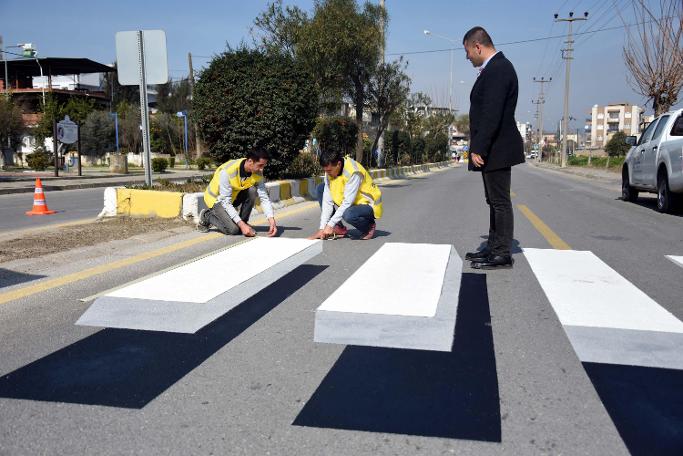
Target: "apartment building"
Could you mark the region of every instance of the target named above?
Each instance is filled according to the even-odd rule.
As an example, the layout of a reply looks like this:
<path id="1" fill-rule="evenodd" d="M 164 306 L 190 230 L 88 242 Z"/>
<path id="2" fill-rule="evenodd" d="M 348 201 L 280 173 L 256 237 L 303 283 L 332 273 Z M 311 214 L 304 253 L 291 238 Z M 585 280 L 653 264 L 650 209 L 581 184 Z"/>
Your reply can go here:
<path id="1" fill-rule="evenodd" d="M 585 130 L 586 136 L 586 146 L 590 148 L 603 148 L 612 136 L 619 131 L 623 131 L 627 136 L 640 134 L 641 123 L 644 110 L 639 106 L 626 103 L 617 103 L 604 106 L 594 105 L 591 110 L 589 118 L 586 118 Z"/>

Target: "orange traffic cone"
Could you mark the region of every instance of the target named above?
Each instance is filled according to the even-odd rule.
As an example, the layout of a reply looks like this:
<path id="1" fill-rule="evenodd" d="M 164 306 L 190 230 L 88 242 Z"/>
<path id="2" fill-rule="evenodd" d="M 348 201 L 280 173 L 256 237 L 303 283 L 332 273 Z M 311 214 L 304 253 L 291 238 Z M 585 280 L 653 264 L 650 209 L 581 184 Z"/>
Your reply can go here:
<path id="1" fill-rule="evenodd" d="M 31 211 L 27 211 L 26 214 L 30 216 L 35 215 L 46 215 L 55 214 L 57 211 L 52 211 L 48 209 L 45 198 L 40 178 L 37 178 L 35 186 L 33 207 Z"/>

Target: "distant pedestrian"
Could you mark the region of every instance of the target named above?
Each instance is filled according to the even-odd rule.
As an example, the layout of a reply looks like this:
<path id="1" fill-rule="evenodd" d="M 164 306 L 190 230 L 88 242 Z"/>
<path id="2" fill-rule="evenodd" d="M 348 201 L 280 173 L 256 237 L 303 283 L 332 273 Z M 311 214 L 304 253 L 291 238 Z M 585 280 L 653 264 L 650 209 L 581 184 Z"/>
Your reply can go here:
<path id="1" fill-rule="evenodd" d="M 204 200 L 208 208 L 201 211 L 199 215 L 198 229 L 203 232 L 208 232 L 211 226 L 225 234 L 234 235 L 240 233 L 248 237 L 254 237 L 256 232 L 248 223 L 252 211 L 258 196 L 270 226 L 267 235 L 271 237 L 277 235 L 277 227 L 271 203 L 266 189 L 262 172 L 269 159 L 268 153 L 264 150 L 249 151 L 246 158 L 231 160 L 220 166 L 215 172 L 204 193 Z"/>
<path id="2" fill-rule="evenodd" d="M 382 216 L 383 211 L 381 190 L 374 184 L 371 176 L 362 165 L 349 157 L 343 157 L 341 153 L 323 150 L 320 156 L 320 163 L 325 172 L 324 182 L 317 187 L 317 196 L 321 208 L 320 229 L 308 239 L 325 239 L 338 236 L 343 238 L 349 230 L 343 225 L 342 220 L 354 226 L 361 232 L 360 239 L 367 240 L 374 238 L 376 227 L 376 220 Z"/>
<path id="3" fill-rule="evenodd" d="M 467 253 L 465 258 L 472 262 L 472 268 L 483 269 L 511 268 L 513 264 L 511 249 L 513 237 L 513 211 L 510 197 L 511 179 L 511 167 L 524 162 L 523 142 L 514 117 L 518 95 L 518 80 L 513 65 L 501 52 L 496 50 L 489 34 L 481 27 L 474 27 L 465 34 L 463 41 L 466 52 L 466 58 L 480 71 L 471 91 L 469 116 L 470 120 L 469 170 L 482 172 L 486 201 L 489 206 L 490 214 L 489 234 L 486 247 L 479 251 Z"/>

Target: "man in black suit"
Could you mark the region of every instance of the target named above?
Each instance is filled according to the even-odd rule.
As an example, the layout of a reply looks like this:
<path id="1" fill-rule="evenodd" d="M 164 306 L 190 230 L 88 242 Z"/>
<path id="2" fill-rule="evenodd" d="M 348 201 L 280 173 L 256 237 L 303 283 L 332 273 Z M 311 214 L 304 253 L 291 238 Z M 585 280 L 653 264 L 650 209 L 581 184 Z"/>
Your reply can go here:
<path id="1" fill-rule="evenodd" d="M 471 91 L 469 116 L 470 122 L 469 170 L 482 172 L 486 201 L 490 209 L 490 221 L 488 241 L 486 246 L 483 250 L 467 253 L 465 258 L 472 262 L 472 267 L 479 269 L 500 269 L 512 267 L 511 247 L 513 236 L 513 211 L 510 197 L 511 167 L 524 162 L 523 142 L 514 118 L 518 95 L 518 82 L 516 73 L 510 61 L 506 59 L 502 52 L 496 51 L 490 36 L 482 27 L 474 27 L 465 34 L 463 41 L 467 58 L 474 66 L 479 68 L 479 75 Z"/>

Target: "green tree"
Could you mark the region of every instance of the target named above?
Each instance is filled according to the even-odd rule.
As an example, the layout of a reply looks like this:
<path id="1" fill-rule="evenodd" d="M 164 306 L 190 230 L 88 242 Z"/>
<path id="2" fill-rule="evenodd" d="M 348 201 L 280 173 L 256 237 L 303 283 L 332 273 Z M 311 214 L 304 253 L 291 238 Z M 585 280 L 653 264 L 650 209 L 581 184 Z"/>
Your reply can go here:
<path id="1" fill-rule="evenodd" d="M 63 105 L 59 103 L 57 99 L 51 93 L 47 93 L 45 98 L 45 102 L 40 102 L 39 113 L 39 120 L 35 127 L 30 130 L 36 141 L 36 149 L 40 150 L 44 150 L 44 144 L 46 139 L 53 136 L 53 125 L 56 120 L 60 120 L 63 116 Z"/>
<path id="2" fill-rule="evenodd" d="M 95 110 L 93 99 L 77 97 L 71 97 L 61 108 L 61 117 L 68 115 L 70 119 L 80 125 L 85 121 L 89 114 Z"/>
<path id="3" fill-rule="evenodd" d="M 255 147 L 263 147 L 271 154 L 271 161 L 265 170 L 267 177 L 280 177 L 284 175 L 288 166 L 304 144 L 314 125 L 318 107 L 318 95 L 308 75 L 290 56 L 270 54 L 242 47 L 236 50 L 228 50 L 213 59 L 197 81 L 192 105 L 193 115 L 215 161 L 221 163 L 232 158 L 243 157 L 247 151 Z"/>
<path id="4" fill-rule="evenodd" d="M 618 131 L 612 136 L 605 146 L 605 150 L 610 157 L 619 156 L 624 156 L 630 150 L 631 146 L 626 143 L 626 134 L 622 131 Z"/>
<path id="5" fill-rule="evenodd" d="M 4 148 L 8 143 L 8 137 L 12 144 L 15 145 L 19 143 L 21 139 L 21 135 L 24 133 L 25 129 L 22 118 L 22 113 L 20 108 L 14 104 L 11 98 L 1 96 L 0 101 L 0 148 Z"/>
<path id="6" fill-rule="evenodd" d="M 141 121 L 140 116 L 140 110 L 139 105 L 130 103 L 126 101 L 123 101 L 118 105 L 116 110 L 118 114 L 119 124 L 119 130 L 120 144 L 121 148 L 130 152 L 139 152 L 142 144 L 142 136 L 140 128 Z"/>
<path id="7" fill-rule="evenodd" d="M 347 155 L 353 152 L 357 141 L 358 131 L 356 124 L 347 117 L 338 116 L 336 117 L 323 117 L 319 118 L 313 131 L 313 136 L 318 140 L 319 146 L 322 150 L 335 150 L 343 155 Z"/>
<path id="8" fill-rule="evenodd" d="M 102 79 L 104 92 L 106 93 L 112 107 L 118 106 L 121 102 L 126 102 L 130 104 L 139 104 L 140 97 L 139 92 L 139 88 L 137 85 L 131 86 L 121 86 L 118 81 L 117 65 L 115 62 L 113 67 L 114 71 L 110 72 L 104 74 Z"/>
<path id="9" fill-rule="evenodd" d="M 151 143 L 151 149 L 156 152 L 167 153 L 175 155 L 183 149 L 183 131 L 180 124 L 181 120 L 176 115 L 165 112 L 157 112 L 151 119 L 151 127 L 150 131 Z"/>
<path id="10" fill-rule="evenodd" d="M 98 110 L 90 113 L 85 120 L 81 128 L 81 147 L 84 154 L 94 157 L 102 157 L 107 152 L 115 151 L 115 127 L 113 119 L 110 117 L 108 112 Z"/>
<path id="11" fill-rule="evenodd" d="M 165 113 L 175 114 L 180 111 L 185 111 L 189 110 L 191 103 L 191 90 L 189 82 L 186 78 L 179 81 L 170 81 L 165 84 L 155 86 L 157 89 L 156 101 L 158 110 Z"/>
<path id="12" fill-rule="evenodd" d="M 462 114 L 464 115 L 457 116 L 455 119 L 454 123 L 457 129 L 457 131 L 461 133 L 469 136 L 470 131 L 469 128 L 469 115 L 467 114 Z"/>
<path id="13" fill-rule="evenodd" d="M 381 63 L 376 70 L 370 80 L 368 91 L 371 107 L 379 116 L 379 124 L 370 149 L 371 152 L 376 149 L 380 137 L 387 127 L 392 116 L 397 110 L 404 106 L 408 98 L 410 91 L 410 79 L 404 72 L 405 66 L 402 65 L 402 59 L 387 64 Z"/>
<path id="14" fill-rule="evenodd" d="M 260 40 L 262 47 L 267 50 L 281 48 L 290 53 L 303 64 L 315 82 L 323 104 L 327 106 L 338 104 L 344 96 L 353 101 L 356 111 L 355 118 L 358 130 L 362 132 L 362 115 L 368 101 L 367 88 L 371 77 L 380 62 L 383 33 L 381 24 L 386 15 L 382 8 L 369 2 L 360 7 L 355 0 L 315 0 L 313 15 L 309 16 L 297 8 L 283 9 L 280 0 L 273 3 L 255 20 L 255 26 L 261 33 Z M 358 135 L 356 147 L 356 160 L 363 161 L 363 146 L 362 135 Z"/>
<path id="15" fill-rule="evenodd" d="M 425 149 L 428 162 L 434 162 L 441 161 L 445 159 L 448 149 L 448 135 L 442 131 L 438 131 L 436 134 L 429 136 L 426 140 L 426 144 Z"/>

